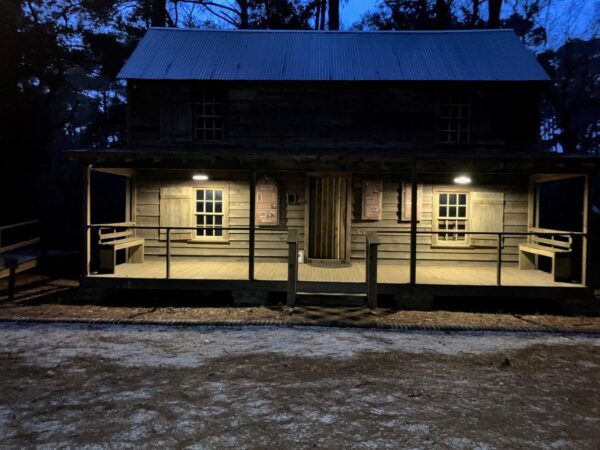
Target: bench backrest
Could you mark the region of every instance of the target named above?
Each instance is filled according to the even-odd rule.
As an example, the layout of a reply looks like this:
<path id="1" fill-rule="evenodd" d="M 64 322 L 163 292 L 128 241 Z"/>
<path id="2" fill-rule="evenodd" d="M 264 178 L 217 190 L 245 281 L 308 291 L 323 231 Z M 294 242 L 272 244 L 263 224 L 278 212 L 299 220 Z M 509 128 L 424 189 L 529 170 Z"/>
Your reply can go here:
<path id="1" fill-rule="evenodd" d="M 40 220 L 32 220 L 30 221 L 7 225 L 0 226 L 0 254 L 16 250 L 39 243 L 42 239 L 39 237 L 40 229 L 39 230 Z M 10 244 L 6 244 L 6 240 L 10 242 Z"/>
<path id="2" fill-rule="evenodd" d="M 536 244 L 545 246 L 556 249 L 570 251 L 572 246 L 572 236 L 563 234 L 566 231 L 532 227 L 529 232 L 540 233 L 539 235 L 530 236 L 530 242 Z"/>
<path id="3" fill-rule="evenodd" d="M 122 223 L 116 223 L 106 224 L 106 226 L 100 227 L 98 230 L 99 244 L 106 244 L 106 243 L 130 238 L 134 236 L 134 231 L 130 227 L 136 224 L 132 222 L 124 222 Z"/>

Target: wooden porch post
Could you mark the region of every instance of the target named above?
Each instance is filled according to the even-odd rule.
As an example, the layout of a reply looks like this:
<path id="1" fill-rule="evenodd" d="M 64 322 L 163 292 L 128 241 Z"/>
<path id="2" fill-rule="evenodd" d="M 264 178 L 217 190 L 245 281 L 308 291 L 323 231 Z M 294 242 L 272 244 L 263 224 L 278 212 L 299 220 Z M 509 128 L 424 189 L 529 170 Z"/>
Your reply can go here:
<path id="1" fill-rule="evenodd" d="M 287 307 L 295 307 L 297 289 L 298 271 L 298 236 L 299 234 L 297 229 L 290 229 L 287 238 L 288 248 L 288 270 L 287 293 Z"/>
<path id="2" fill-rule="evenodd" d="M 250 183 L 250 189 L 249 232 L 249 250 L 248 273 L 248 277 L 250 281 L 254 280 L 255 262 L 255 225 L 256 203 L 256 171 L 253 171 L 251 176 Z"/>
<path id="3" fill-rule="evenodd" d="M 416 268 L 417 246 L 417 196 L 418 188 L 416 166 L 414 166 L 411 175 L 411 212 L 410 235 L 410 283 L 413 287 L 416 283 Z"/>
<path id="4" fill-rule="evenodd" d="M 377 308 L 378 283 L 377 278 L 378 256 L 378 247 L 380 242 L 376 231 L 368 231 L 366 238 L 366 272 L 367 294 L 368 307 L 372 309 Z"/>
<path id="5" fill-rule="evenodd" d="M 590 193 L 591 175 L 585 175 L 584 182 L 583 205 L 583 222 L 582 231 L 584 234 L 582 245 L 582 284 L 587 287 L 591 287 L 589 274 L 591 273 L 591 242 L 589 234 L 591 232 L 590 213 L 592 206 L 592 202 Z"/>
<path id="6" fill-rule="evenodd" d="M 91 231 L 89 227 L 91 220 L 91 165 L 86 165 L 83 169 L 82 183 L 83 199 L 82 205 L 83 207 L 83 214 L 82 265 L 82 276 L 85 277 L 90 274 L 91 244 Z"/>

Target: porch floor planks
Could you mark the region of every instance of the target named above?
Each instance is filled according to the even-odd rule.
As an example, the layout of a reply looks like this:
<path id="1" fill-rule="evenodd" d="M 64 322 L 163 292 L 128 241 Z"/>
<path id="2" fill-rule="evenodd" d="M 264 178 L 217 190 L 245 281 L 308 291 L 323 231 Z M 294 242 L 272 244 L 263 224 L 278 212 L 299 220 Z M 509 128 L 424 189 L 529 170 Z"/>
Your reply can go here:
<path id="1" fill-rule="evenodd" d="M 487 286 L 496 285 L 496 267 L 442 266 L 417 265 L 417 284 Z M 244 261 L 173 261 L 171 265 L 171 279 L 244 280 L 248 279 L 248 264 Z M 365 283 L 365 264 L 356 262 L 346 266 L 332 266 L 312 264 L 300 264 L 299 269 L 299 281 Z M 502 267 L 502 286 L 559 287 L 582 287 L 575 283 L 554 282 L 550 274 L 539 270 L 521 270 L 516 267 Z M 119 264 L 114 274 L 98 274 L 91 277 L 118 278 L 161 279 L 166 277 L 165 261 L 147 260 L 140 264 Z M 378 282 L 384 284 L 400 284 L 409 282 L 409 266 L 405 264 L 380 264 L 378 268 Z M 287 263 L 274 262 L 270 263 L 259 262 L 255 263 L 255 279 L 266 281 L 287 281 Z"/>

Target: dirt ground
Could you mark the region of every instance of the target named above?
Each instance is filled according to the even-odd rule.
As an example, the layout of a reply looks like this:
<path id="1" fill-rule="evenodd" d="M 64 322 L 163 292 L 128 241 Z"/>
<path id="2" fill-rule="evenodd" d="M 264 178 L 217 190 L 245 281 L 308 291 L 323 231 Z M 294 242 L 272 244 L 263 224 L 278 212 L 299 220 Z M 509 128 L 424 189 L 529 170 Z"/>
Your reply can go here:
<path id="1" fill-rule="evenodd" d="M 6 324 L 0 324 L 0 446 L 4 448 L 60 447 L 275 448 L 598 448 L 600 437 L 600 340 L 591 337 L 489 333 L 406 333 L 358 329 L 251 327 L 225 328 L 122 325 Z"/>

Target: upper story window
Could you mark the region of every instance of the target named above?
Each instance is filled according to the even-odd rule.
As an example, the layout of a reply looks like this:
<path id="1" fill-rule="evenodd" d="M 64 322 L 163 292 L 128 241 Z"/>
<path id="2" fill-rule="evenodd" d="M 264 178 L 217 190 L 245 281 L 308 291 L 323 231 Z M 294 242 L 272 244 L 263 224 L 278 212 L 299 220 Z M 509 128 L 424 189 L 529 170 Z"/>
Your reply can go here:
<path id="1" fill-rule="evenodd" d="M 197 100 L 194 104 L 194 139 L 197 141 L 210 141 L 223 139 L 224 134 L 223 119 L 223 92 L 206 90 L 199 93 Z"/>
<path id="2" fill-rule="evenodd" d="M 447 95 L 442 98 L 440 105 L 440 143 L 464 144 L 469 142 L 470 138 L 471 99 L 469 95 L 461 91 Z"/>

